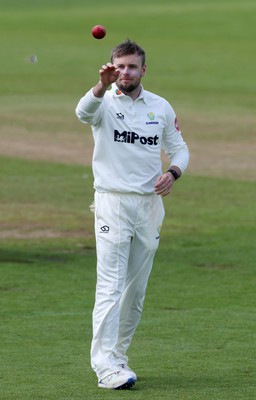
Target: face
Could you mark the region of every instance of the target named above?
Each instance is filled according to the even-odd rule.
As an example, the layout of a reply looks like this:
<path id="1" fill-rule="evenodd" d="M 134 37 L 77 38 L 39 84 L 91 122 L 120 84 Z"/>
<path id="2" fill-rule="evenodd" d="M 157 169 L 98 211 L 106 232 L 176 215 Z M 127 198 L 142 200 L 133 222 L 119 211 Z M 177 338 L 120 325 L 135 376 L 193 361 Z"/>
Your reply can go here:
<path id="1" fill-rule="evenodd" d="M 146 65 L 142 65 L 142 57 L 136 54 L 132 54 L 113 59 L 113 63 L 117 66 L 120 73 L 116 82 L 117 87 L 124 93 L 130 93 L 136 90 L 140 85 L 141 79 L 145 74 L 146 69 Z"/>

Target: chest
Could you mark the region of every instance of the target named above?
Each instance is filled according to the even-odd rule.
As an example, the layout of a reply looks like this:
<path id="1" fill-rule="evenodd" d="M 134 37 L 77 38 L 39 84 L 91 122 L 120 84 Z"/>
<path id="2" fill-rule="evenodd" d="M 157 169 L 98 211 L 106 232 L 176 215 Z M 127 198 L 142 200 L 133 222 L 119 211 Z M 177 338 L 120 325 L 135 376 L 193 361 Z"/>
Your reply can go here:
<path id="1" fill-rule="evenodd" d="M 148 105 L 141 101 L 135 102 L 130 99 L 126 99 L 125 101 L 120 101 L 112 102 L 110 106 L 106 109 L 104 118 L 107 122 L 109 126 L 112 130 L 135 132 L 139 134 L 142 134 L 147 137 L 157 134 L 161 137 L 163 131 L 165 127 L 165 119 L 163 114 L 159 108 L 153 105 L 153 106 Z"/>

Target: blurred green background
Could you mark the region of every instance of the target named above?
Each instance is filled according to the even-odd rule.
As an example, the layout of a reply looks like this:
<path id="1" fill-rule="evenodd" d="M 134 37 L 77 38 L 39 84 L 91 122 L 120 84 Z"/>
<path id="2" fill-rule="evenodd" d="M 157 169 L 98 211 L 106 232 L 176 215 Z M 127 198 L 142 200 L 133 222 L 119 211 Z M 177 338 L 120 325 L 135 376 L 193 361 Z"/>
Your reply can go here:
<path id="1" fill-rule="evenodd" d="M 128 37 L 138 42 L 147 52 L 147 74 L 143 80 L 144 87 L 166 98 L 173 106 L 178 116 L 181 129 L 191 151 L 191 161 L 185 175 L 175 186 L 172 196 L 165 200 L 166 215 L 159 249 L 149 284 L 143 316 L 129 353 L 132 366 L 140 377 L 134 389 L 121 395 L 138 400 L 174 399 L 179 400 L 255 400 L 255 193 L 255 125 L 256 4 L 254 0 L 203 1 L 199 0 L 120 1 L 64 0 L 0 0 L 0 233 L 1 369 L 0 374 L 1 400 L 64 400 L 120 398 L 120 392 L 98 391 L 95 377 L 90 367 L 91 316 L 96 278 L 93 216 L 88 207 L 93 199 L 93 180 L 91 167 L 92 143 L 90 128 L 77 120 L 74 111 L 79 98 L 98 81 L 98 69 L 108 61 L 112 47 Z M 105 25 L 108 33 L 103 40 L 93 39 L 90 29 L 97 24 Z M 31 62 L 31 56 L 37 56 L 37 62 Z"/>

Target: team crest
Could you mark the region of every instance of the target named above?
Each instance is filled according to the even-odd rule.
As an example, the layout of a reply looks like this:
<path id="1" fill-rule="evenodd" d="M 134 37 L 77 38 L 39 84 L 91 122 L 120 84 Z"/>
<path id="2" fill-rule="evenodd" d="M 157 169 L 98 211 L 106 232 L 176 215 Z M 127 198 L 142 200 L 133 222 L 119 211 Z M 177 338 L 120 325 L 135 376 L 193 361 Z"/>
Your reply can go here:
<path id="1" fill-rule="evenodd" d="M 150 120 L 150 121 L 154 121 L 155 117 L 155 116 L 154 112 L 149 112 L 147 115 Z"/>

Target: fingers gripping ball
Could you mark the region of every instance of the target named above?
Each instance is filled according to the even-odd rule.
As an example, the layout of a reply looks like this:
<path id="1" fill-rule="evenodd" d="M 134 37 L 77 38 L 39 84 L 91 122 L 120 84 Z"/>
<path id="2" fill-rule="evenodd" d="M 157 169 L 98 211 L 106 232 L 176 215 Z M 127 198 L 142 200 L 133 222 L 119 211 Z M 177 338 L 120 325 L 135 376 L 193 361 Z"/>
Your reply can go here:
<path id="1" fill-rule="evenodd" d="M 105 37 L 106 33 L 106 30 L 104 26 L 102 25 L 97 25 L 93 27 L 91 32 L 92 32 L 93 37 L 97 39 L 101 39 Z"/>

